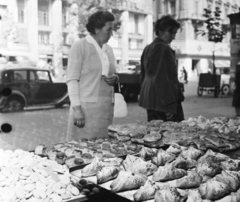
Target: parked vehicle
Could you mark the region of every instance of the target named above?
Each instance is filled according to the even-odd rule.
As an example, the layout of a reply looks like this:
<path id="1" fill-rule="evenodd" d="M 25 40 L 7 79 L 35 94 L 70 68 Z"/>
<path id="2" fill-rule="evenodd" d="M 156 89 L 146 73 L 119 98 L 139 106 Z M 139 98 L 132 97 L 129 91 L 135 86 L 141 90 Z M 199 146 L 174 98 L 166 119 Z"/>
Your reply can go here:
<path id="1" fill-rule="evenodd" d="M 65 104 L 71 104 L 67 92 L 67 86 L 64 81 L 55 83 L 52 79 L 50 72 L 48 70 L 31 67 L 5 67 L 2 69 L 0 69 L 0 112 L 10 112 L 21 111 L 30 106 L 49 105 L 53 105 L 56 107 L 61 107 Z"/>

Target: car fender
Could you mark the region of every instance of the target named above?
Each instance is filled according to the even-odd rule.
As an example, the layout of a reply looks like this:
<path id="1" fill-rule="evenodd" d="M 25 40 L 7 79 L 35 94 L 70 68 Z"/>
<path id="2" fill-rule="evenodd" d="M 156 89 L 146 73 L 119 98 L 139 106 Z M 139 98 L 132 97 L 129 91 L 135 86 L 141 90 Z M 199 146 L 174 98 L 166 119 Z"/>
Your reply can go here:
<path id="1" fill-rule="evenodd" d="M 66 99 L 70 99 L 68 97 L 68 93 L 65 94 L 65 95 L 60 98 L 56 100 L 54 100 L 54 104 L 58 104 L 62 102 Z"/>
<path id="2" fill-rule="evenodd" d="M 24 101 L 25 106 L 27 106 L 27 102 L 26 98 L 23 93 L 19 92 L 21 91 L 13 90 L 10 96 L 8 97 L 17 96 L 21 97 Z"/>

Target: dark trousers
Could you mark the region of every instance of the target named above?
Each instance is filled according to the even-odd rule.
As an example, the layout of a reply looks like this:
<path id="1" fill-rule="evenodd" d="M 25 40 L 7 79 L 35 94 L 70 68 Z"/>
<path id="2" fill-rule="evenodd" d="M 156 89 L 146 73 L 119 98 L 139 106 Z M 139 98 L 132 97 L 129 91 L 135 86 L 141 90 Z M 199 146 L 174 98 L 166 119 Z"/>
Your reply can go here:
<path id="1" fill-rule="evenodd" d="M 181 102 L 179 102 L 177 108 L 177 114 L 173 114 L 172 116 L 167 116 L 165 112 L 153 110 L 147 110 L 148 120 L 148 122 L 152 120 L 163 120 L 165 122 L 167 121 L 180 122 L 184 120 L 184 115 L 182 106 Z"/>

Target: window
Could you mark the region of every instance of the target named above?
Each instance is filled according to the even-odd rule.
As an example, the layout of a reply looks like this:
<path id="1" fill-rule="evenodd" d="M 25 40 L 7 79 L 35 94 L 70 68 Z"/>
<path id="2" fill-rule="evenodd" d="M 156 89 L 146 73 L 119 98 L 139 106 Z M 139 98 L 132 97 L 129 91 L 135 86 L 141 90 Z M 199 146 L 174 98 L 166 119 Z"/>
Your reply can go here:
<path id="1" fill-rule="evenodd" d="M 175 1 L 171 1 L 170 4 L 170 13 L 171 15 L 175 15 L 176 13 L 176 2 Z"/>
<path id="2" fill-rule="evenodd" d="M 130 38 L 129 41 L 129 49 L 143 49 L 143 40 L 141 39 L 136 39 Z"/>
<path id="3" fill-rule="evenodd" d="M 18 15 L 18 23 L 24 23 L 25 21 L 25 0 L 17 0 Z"/>
<path id="4" fill-rule="evenodd" d="M 50 82 L 50 79 L 48 71 L 36 71 L 36 75 L 38 83 L 39 82 Z"/>
<path id="5" fill-rule="evenodd" d="M 49 0 L 38 0 L 38 21 L 39 25 L 41 25 L 48 26 L 49 24 Z"/>
<path id="6" fill-rule="evenodd" d="M 184 10 L 184 0 L 180 0 L 180 10 Z"/>
<path id="7" fill-rule="evenodd" d="M 13 76 L 13 81 L 27 81 L 27 72 L 25 71 L 14 71 Z"/>
<path id="8" fill-rule="evenodd" d="M 197 0 L 195 0 L 194 5 L 195 3 L 195 14 L 198 14 L 199 12 L 199 1 Z"/>
<path id="9" fill-rule="evenodd" d="M 44 31 L 39 31 L 38 34 L 38 38 L 39 44 L 50 44 L 50 32 Z"/>
<path id="10" fill-rule="evenodd" d="M 63 28 L 67 27 L 68 21 L 68 2 L 66 1 L 62 1 L 62 24 Z"/>
<path id="11" fill-rule="evenodd" d="M 144 15 L 132 13 L 130 13 L 129 16 L 129 33 L 133 34 L 144 35 Z"/>

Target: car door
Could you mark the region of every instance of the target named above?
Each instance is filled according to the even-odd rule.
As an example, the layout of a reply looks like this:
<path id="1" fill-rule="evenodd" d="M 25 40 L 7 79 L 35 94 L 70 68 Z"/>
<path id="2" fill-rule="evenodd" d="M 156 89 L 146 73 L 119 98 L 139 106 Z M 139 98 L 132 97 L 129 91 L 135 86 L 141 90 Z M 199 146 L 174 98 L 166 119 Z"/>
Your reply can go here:
<path id="1" fill-rule="evenodd" d="M 32 70 L 29 72 L 30 88 L 30 92 L 32 100 L 34 103 L 35 104 L 45 104 L 52 103 L 55 97 L 55 93 L 51 79 L 48 71 L 44 70 Z"/>

